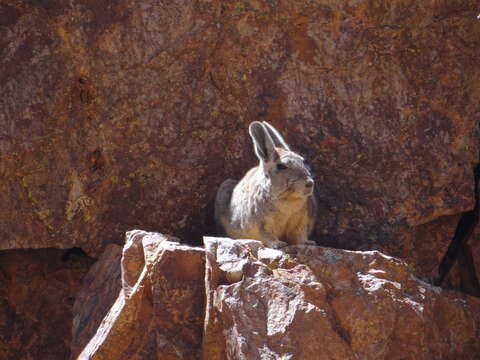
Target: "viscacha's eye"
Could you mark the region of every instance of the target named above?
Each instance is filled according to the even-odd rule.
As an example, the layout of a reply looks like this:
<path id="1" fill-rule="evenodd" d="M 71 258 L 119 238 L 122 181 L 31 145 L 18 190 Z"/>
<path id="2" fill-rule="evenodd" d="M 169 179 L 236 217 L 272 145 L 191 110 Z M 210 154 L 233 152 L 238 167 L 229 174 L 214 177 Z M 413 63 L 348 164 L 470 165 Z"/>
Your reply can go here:
<path id="1" fill-rule="evenodd" d="M 286 168 L 288 167 L 283 164 L 279 163 L 278 165 L 277 163 L 277 170 L 283 170 L 288 169 Z"/>

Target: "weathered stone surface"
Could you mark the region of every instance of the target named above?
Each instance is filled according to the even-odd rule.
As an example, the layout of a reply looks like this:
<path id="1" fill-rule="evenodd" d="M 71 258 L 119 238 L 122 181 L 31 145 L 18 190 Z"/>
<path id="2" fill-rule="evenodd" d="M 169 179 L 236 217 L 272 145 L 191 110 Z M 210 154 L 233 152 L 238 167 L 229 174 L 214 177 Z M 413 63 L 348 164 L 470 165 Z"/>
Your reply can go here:
<path id="1" fill-rule="evenodd" d="M 430 286 L 414 277 L 404 262 L 375 251 L 357 252 L 310 246 L 293 246 L 286 249 L 292 254 L 263 247 L 259 242 L 212 238 L 205 238 L 206 254 L 207 317 L 205 326 L 203 356 L 209 360 L 234 359 L 404 359 L 476 359 L 480 350 L 480 299 Z"/>
<path id="2" fill-rule="evenodd" d="M 153 0 L 104 2 L 80 1 L 75 2 L 6 0 L 0 6 L 0 203 L 0 249 L 27 247 L 81 247 L 94 256 L 108 243 L 118 241 L 125 230 L 137 227 L 160 230 L 190 239 L 211 233 L 209 204 L 219 184 L 227 177 L 239 177 L 255 162 L 246 130 L 249 121 L 266 119 L 283 132 L 294 147 L 308 157 L 317 173 L 320 210 L 317 231 L 321 244 L 354 249 L 378 248 L 408 259 L 422 276 L 430 276 L 447 246 L 456 214 L 473 207 L 472 165 L 477 162 L 478 137 L 474 129 L 480 111 L 480 32 L 477 1 L 360 0 L 354 3 L 324 0 L 229 2 L 215 0 L 158 2 Z M 428 232 L 422 234 L 421 224 L 427 224 Z"/>
<path id="3" fill-rule="evenodd" d="M 91 268 L 85 277 L 81 289 L 75 299 L 73 310 L 74 317 L 73 322 L 71 350 L 71 358 L 76 359 L 79 354 L 95 334 L 105 316 L 120 294 L 121 286 L 121 264 L 122 248 L 116 244 L 111 244 L 106 247 L 104 252 Z"/>
<path id="4" fill-rule="evenodd" d="M 453 215 L 441 217 L 431 222 L 413 227 L 403 226 L 393 230 L 390 236 L 386 239 L 381 239 L 373 243 L 374 245 L 367 243 L 357 247 L 361 249 L 380 249 L 386 253 L 405 259 L 408 263 L 409 268 L 413 273 L 430 282 L 438 276 L 439 265 L 445 254 L 454 236 L 460 215 Z"/>
<path id="5" fill-rule="evenodd" d="M 0 359 L 11 360 L 35 360 L 39 359 L 58 360 L 68 359 L 70 348 L 72 320 L 72 310 L 75 297 L 81 285 L 82 279 L 94 261 L 86 256 L 77 255 L 75 251 L 70 251 L 51 249 L 40 249 L 38 250 L 12 250 L 0 252 Z"/>
<path id="6" fill-rule="evenodd" d="M 98 266 L 92 270 L 87 279 L 94 279 L 94 284 L 85 283 L 82 290 L 83 298 L 93 297 L 82 309 L 81 296 L 75 305 L 75 318 L 84 319 L 82 326 L 75 329 L 72 350 L 72 359 L 103 359 L 107 360 L 136 359 L 163 359 L 167 360 L 184 359 L 198 359 L 200 355 L 205 298 L 204 281 L 204 249 L 191 247 L 174 242 L 175 239 L 164 235 L 136 230 L 128 233 L 121 261 L 121 290 L 110 309 L 105 306 L 107 302 L 100 298 L 110 289 L 118 284 L 118 274 L 114 264 L 108 263 L 108 259 L 117 263 L 118 256 L 105 255 Z M 104 317 L 95 333 L 91 331 L 98 323 L 99 317 Z M 89 323 L 86 314 L 94 314 Z M 114 275 L 107 279 L 104 278 L 107 273 Z M 93 336 L 86 342 L 89 335 Z"/>

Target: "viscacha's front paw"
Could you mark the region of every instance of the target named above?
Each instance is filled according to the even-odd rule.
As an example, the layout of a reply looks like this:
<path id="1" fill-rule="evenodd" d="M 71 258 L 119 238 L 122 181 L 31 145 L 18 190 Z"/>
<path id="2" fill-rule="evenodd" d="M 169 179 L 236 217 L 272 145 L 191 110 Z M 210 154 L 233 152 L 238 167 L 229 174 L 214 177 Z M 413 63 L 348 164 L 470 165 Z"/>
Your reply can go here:
<path id="1" fill-rule="evenodd" d="M 285 242 L 276 240 L 277 241 L 271 241 L 265 242 L 265 244 L 266 246 L 274 249 L 279 249 L 288 246 L 289 244 Z"/>

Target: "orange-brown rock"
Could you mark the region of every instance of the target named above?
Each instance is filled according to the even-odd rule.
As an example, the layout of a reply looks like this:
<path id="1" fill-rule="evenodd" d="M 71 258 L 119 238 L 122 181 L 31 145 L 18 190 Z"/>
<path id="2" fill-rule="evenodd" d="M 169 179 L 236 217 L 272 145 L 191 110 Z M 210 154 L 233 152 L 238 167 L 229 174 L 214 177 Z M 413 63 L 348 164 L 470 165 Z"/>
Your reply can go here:
<path id="1" fill-rule="evenodd" d="M 79 246 L 92 255 L 98 255 L 107 243 L 120 241 L 123 231 L 138 227 L 159 230 L 190 239 L 211 233 L 209 205 L 219 184 L 229 176 L 238 177 L 255 162 L 246 129 L 250 120 L 269 120 L 284 134 L 295 149 L 307 155 L 318 175 L 317 183 L 320 205 L 317 234 L 323 245 L 354 249 L 378 248 L 408 259 L 418 273 L 429 277 L 448 246 L 455 216 L 473 206 L 473 164 L 478 161 L 478 136 L 474 130 L 479 110 L 480 32 L 477 1 L 360 0 L 354 3 L 325 0 L 230 2 L 214 0 L 161 2 L 154 0 L 105 2 L 85 1 L 81 2 L 6 0 L 0 5 L 0 183 L 0 249 Z M 425 223 L 429 231 L 418 229 Z"/>
<path id="2" fill-rule="evenodd" d="M 76 300 L 74 352 L 84 350 L 101 359 L 122 350 L 126 355 L 155 343 L 151 338 L 126 338 L 133 343 L 127 350 L 120 340 L 127 332 L 123 316 L 142 319 L 140 326 L 154 327 L 159 318 L 151 289 L 158 289 L 152 279 L 140 277 L 147 263 L 142 244 L 125 252 L 122 293 L 109 313 L 108 307 L 119 287 L 119 269 L 107 245 L 121 242 L 125 231 L 137 228 L 166 232 L 198 244 L 202 234 L 213 234 L 211 203 L 218 185 L 228 177 L 240 177 L 255 161 L 246 128 L 251 120 L 269 120 L 299 152 L 307 156 L 317 174 L 316 187 L 320 206 L 315 238 L 321 245 L 354 250 L 377 250 L 403 259 L 410 272 L 424 279 L 434 279 L 461 215 L 475 204 L 472 168 L 478 161 L 479 142 L 477 127 L 480 110 L 480 32 L 477 1 L 360 0 L 352 2 L 326 0 L 184 1 L 59 1 L 1 0 L 0 11 L 0 249 L 80 247 L 94 258 L 109 250 L 91 272 L 90 282 Z M 62 299 L 76 297 L 77 284 L 87 269 L 87 260 L 76 268 L 62 268 L 55 250 L 2 253 L 0 289 L 0 358 L 35 358 L 49 346 L 51 357 L 64 357 L 70 344 L 71 303 L 64 304 Z M 456 334 L 466 339 L 468 334 L 453 323 L 456 316 L 459 322 L 474 302 L 469 297 L 463 314 L 448 291 L 437 294 L 426 287 L 429 297 L 424 308 L 439 307 L 426 315 L 424 340 L 441 339 L 462 359 Z M 452 287 L 466 291 L 465 280 L 480 279 L 480 251 L 473 237 L 462 251 L 470 265 L 453 271 Z M 401 315 L 390 338 L 406 345 Z M 197 350 L 199 340 L 183 333 L 173 337 Z M 422 322 L 404 305 L 413 329 Z M 431 345 L 433 355 L 451 357 L 436 345 Z M 158 351 L 166 357 L 172 343 L 159 341 L 167 347 Z M 107 320 L 96 337 L 97 323 L 107 315 Z M 156 320 L 145 319 L 151 307 Z M 449 325 L 453 335 L 447 340 L 444 334 Z M 166 250 L 162 262 L 175 256 Z M 170 245 L 187 253 L 191 248 Z M 476 309 L 468 317 L 476 322 Z M 55 276 L 67 278 L 61 285 Z"/>
<path id="3" fill-rule="evenodd" d="M 121 260 L 121 289 L 116 299 L 112 303 L 112 294 L 107 294 L 111 289 L 117 294 L 119 258 L 116 253 L 112 255 L 105 254 L 87 276 L 81 293 L 75 305 L 75 317 L 74 338 L 72 342 L 72 359 L 102 359 L 107 360 L 138 359 L 192 360 L 199 358 L 202 335 L 205 296 L 204 283 L 204 249 L 182 245 L 176 242 L 174 238 L 158 234 L 136 230 L 128 233 Z M 102 299 L 105 295 L 109 301 Z M 103 319 L 100 324 L 98 319 Z M 97 326 L 96 331 L 91 331 Z M 86 302 L 82 301 L 91 298 Z"/>
<path id="4" fill-rule="evenodd" d="M 76 295 L 81 285 L 82 279 L 94 261 L 77 251 L 52 249 L 39 249 L 37 250 L 9 250 L 0 252 L 0 360 L 36 360 L 40 359 L 59 360 L 68 359 L 70 350 L 72 319 L 72 310 Z"/>
<path id="5" fill-rule="evenodd" d="M 259 242 L 213 238 L 205 238 L 207 268 L 206 272 L 207 308 L 203 354 L 204 360 L 243 359 L 300 359 L 304 360 L 343 359 L 477 359 L 480 349 L 480 299 L 434 287 L 414 277 L 404 262 L 376 251 L 355 252 L 314 246 L 290 246 L 283 251 L 264 248 Z"/>
<path id="6" fill-rule="evenodd" d="M 83 284 L 75 299 L 75 303 L 73 309 L 74 319 L 73 317 L 72 340 L 70 348 L 71 352 L 71 358 L 75 360 L 80 353 L 97 331 L 103 319 L 120 294 L 121 288 L 121 264 L 122 248 L 116 244 L 111 244 L 106 247 L 104 252 L 91 268 L 83 280 Z"/>

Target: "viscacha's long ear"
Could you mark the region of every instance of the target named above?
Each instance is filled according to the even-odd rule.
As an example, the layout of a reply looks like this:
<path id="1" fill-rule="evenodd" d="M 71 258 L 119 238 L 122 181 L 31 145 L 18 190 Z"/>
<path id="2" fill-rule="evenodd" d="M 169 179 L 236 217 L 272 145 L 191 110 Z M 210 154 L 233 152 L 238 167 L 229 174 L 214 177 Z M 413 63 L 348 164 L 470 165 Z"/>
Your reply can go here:
<path id="1" fill-rule="evenodd" d="M 290 150 L 289 146 L 281 135 L 272 125 L 265 121 L 262 122 L 262 123 L 272 139 L 274 143 L 275 147 L 277 147 L 282 148 L 286 150 Z"/>
<path id="2" fill-rule="evenodd" d="M 265 162 L 274 161 L 278 158 L 278 154 L 276 152 L 273 140 L 266 129 L 262 123 L 255 121 L 250 124 L 249 129 L 249 133 L 253 141 L 254 145 L 255 154 L 260 160 Z"/>

